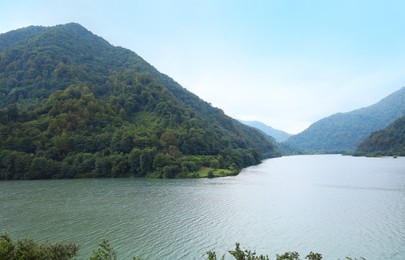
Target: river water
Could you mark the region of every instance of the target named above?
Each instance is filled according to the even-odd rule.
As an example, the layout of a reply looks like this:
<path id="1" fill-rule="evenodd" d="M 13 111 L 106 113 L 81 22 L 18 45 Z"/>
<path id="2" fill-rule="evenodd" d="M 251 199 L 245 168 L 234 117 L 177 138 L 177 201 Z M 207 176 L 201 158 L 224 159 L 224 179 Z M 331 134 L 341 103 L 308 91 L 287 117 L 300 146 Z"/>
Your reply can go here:
<path id="1" fill-rule="evenodd" d="M 313 155 L 309 156 L 295 156 L 266 160 L 262 164 L 245 169 L 238 176 L 212 179 L 98 179 L 19 181 L 0 182 L 0 231 L 6 232 L 14 239 L 28 237 L 40 241 L 80 243 L 80 259 L 87 259 L 100 241 L 106 237 L 117 251 L 119 259 L 129 259 L 133 256 L 140 256 L 144 259 L 204 259 L 206 250 L 215 250 L 218 255 L 226 254 L 226 259 L 232 259 L 226 251 L 233 249 L 235 242 L 260 254 L 268 254 L 272 260 L 277 255 L 289 251 L 298 251 L 303 259 L 310 251 L 321 253 L 325 259 L 343 259 L 347 256 L 370 259 L 405 259 L 405 158 L 369 158 L 334 155 Z"/>

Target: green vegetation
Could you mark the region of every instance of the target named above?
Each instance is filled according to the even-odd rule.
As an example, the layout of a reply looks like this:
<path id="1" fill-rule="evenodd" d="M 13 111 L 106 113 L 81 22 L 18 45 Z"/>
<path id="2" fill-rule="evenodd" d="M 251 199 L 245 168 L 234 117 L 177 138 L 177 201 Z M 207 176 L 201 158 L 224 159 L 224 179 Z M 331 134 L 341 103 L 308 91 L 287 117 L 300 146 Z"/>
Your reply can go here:
<path id="1" fill-rule="evenodd" d="M 268 260 L 271 258 L 267 255 L 257 255 L 256 252 L 247 249 L 243 250 L 240 248 L 240 244 L 236 242 L 235 249 L 236 250 L 232 250 L 228 251 L 229 254 L 235 258 L 233 259 L 240 260 Z M 280 255 L 276 254 L 276 260 L 299 260 L 299 253 L 295 252 L 285 252 L 284 254 Z M 312 260 L 320 260 L 322 259 L 322 255 L 318 253 L 310 252 L 305 258 L 305 259 Z M 214 251 L 210 251 L 208 252 L 207 253 L 207 260 L 216 260 L 218 259 L 215 252 Z M 224 256 L 223 256 L 219 259 L 223 259 L 226 257 Z"/>
<path id="2" fill-rule="evenodd" d="M 13 241 L 6 233 L 4 233 L 0 238 L 0 259 L 15 260 L 65 260 L 74 259 L 78 256 L 79 246 L 72 244 L 54 244 L 54 245 L 47 243 L 39 244 L 30 239 L 25 239 Z M 114 260 L 119 259 L 115 250 L 108 240 L 103 239 L 98 248 L 92 252 L 92 255 L 88 258 L 91 260 Z M 227 252 L 235 259 L 238 260 L 268 260 L 270 259 L 268 255 L 257 255 L 256 252 L 247 249 L 242 250 L 239 243 L 236 242 L 235 249 Z M 295 252 L 285 252 L 284 254 L 276 255 L 276 260 L 299 260 L 299 253 Z M 322 260 L 322 254 L 311 252 L 304 258 L 310 260 Z M 206 260 L 218 260 L 216 252 L 212 251 L 208 251 L 206 254 Z M 133 260 L 141 260 L 141 257 L 133 257 Z M 345 257 L 349 260 L 353 260 L 351 257 Z M 219 259 L 225 259 L 224 255 Z M 361 257 L 364 260 L 366 259 Z"/>
<path id="3" fill-rule="evenodd" d="M 379 102 L 371 106 L 345 113 L 335 114 L 329 117 L 320 120 L 311 125 L 308 129 L 297 135 L 291 137 L 286 141 L 289 145 L 307 153 L 333 153 L 354 152 L 359 144 L 363 140 L 373 132 L 384 128 L 397 119 L 405 115 L 405 86 L 403 88 L 393 93 Z"/>
<path id="4" fill-rule="evenodd" d="M 185 177 L 211 177 L 237 174 L 242 168 L 259 163 L 264 158 L 279 156 L 274 143 L 258 130 L 248 127 L 225 115 L 222 110 L 211 106 L 183 88 L 166 75 L 162 74 L 133 52 L 110 44 L 79 25 L 74 23 L 52 27 L 30 27 L 0 35 L 0 135 L 0 179 L 88 178 L 99 177 L 157 177 L 162 178 Z"/>
<path id="5" fill-rule="evenodd" d="M 271 258 L 267 255 L 257 255 L 255 251 L 253 251 L 246 249 L 242 250 L 239 243 L 236 242 L 235 249 L 227 252 L 236 260 L 268 260 Z M 286 252 L 280 255 L 276 253 L 276 260 L 301 260 L 300 256 L 298 252 Z M 322 260 L 322 255 L 318 253 L 311 252 L 303 259 L 314 260 Z M 206 252 L 207 260 L 218 260 L 216 252 L 212 251 Z M 344 259 L 351 260 L 358 260 L 355 258 L 347 257 Z M 220 259 L 222 260 L 226 258 L 224 254 Z M 360 259 L 365 260 L 362 256 Z"/>
<path id="6" fill-rule="evenodd" d="M 100 242 L 99 247 L 97 250 L 93 250 L 93 254 L 90 256 L 89 260 L 116 260 L 117 258 L 117 253 L 110 244 L 108 240 L 104 239 L 103 239 L 101 243 Z"/>
<path id="7" fill-rule="evenodd" d="M 4 232 L 0 238 L 0 259 L 15 260 L 55 260 L 65 260 L 72 259 L 77 256 L 79 248 L 76 244 L 51 244 L 47 243 L 39 244 L 30 239 L 23 239 L 14 241 Z"/>
<path id="8" fill-rule="evenodd" d="M 390 125 L 384 129 L 373 133 L 362 142 L 358 147 L 356 151 L 355 155 L 380 156 L 405 156 L 405 115 L 403 117 L 395 121 Z"/>

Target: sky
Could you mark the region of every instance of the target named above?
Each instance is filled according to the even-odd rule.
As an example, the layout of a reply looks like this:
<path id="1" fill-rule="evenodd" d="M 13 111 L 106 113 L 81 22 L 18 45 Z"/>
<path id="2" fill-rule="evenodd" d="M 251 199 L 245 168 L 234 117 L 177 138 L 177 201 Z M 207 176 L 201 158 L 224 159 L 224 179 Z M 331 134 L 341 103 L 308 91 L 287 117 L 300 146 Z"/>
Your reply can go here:
<path id="1" fill-rule="evenodd" d="M 295 134 L 304 130 L 315 121 L 338 112 L 346 112 L 373 104 L 405 85 L 405 1 L 399 0 L 311 0 L 301 1 L 295 0 L 134 0 L 130 1 L 80 0 L 1 0 L 0 5 L 0 33 L 32 25 L 50 26 L 72 22 L 79 23 L 95 34 L 102 37 L 112 44 L 132 50 L 158 69 L 204 100 L 221 109 L 228 115 L 236 119 L 260 121 L 275 128 Z"/>

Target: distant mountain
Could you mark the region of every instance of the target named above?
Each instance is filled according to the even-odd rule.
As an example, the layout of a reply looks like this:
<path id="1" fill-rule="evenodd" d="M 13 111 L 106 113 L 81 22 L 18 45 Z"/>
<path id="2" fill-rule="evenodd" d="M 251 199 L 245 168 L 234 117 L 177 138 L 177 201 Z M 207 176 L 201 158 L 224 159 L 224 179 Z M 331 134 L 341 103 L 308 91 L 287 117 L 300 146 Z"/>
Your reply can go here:
<path id="1" fill-rule="evenodd" d="M 360 144 L 357 148 L 356 152 L 360 155 L 383 156 L 383 155 L 396 156 L 405 156 L 405 115 L 395 121 L 387 127 L 379 131 L 373 133 L 362 142 Z"/>
<path id="2" fill-rule="evenodd" d="M 320 120 L 311 125 L 310 127 L 301 133 L 291 137 L 287 140 L 287 144 L 309 153 L 328 153 L 348 151 L 354 151 L 361 141 L 373 132 L 385 128 L 395 120 L 405 115 L 405 86 L 403 88 L 393 93 L 379 102 L 373 105 L 346 113 L 339 113 Z"/>
<path id="3" fill-rule="evenodd" d="M 50 27 L 32 26 L 0 35 L 0 179 L 21 179 L 142 176 L 159 177 L 185 177 L 222 176 L 237 173 L 241 168 L 258 163 L 264 158 L 278 156 L 279 152 L 264 134 L 225 115 L 222 110 L 213 107 L 182 87 L 171 78 L 161 73 L 132 51 L 119 47 L 115 47 L 78 24 L 72 23 Z"/>
<path id="4" fill-rule="evenodd" d="M 272 127 L 265 124 L 261 122 L 257 121 L 245 121 L 241 120 L 239 121 L 249 126 L 254 127 L 260 130 L 268 135 L 273 137 L 276 141 L 281 142 L 282 142 L 288 139 L 292 135 L 283 131 L 276 129 L 272 128 Z"/>

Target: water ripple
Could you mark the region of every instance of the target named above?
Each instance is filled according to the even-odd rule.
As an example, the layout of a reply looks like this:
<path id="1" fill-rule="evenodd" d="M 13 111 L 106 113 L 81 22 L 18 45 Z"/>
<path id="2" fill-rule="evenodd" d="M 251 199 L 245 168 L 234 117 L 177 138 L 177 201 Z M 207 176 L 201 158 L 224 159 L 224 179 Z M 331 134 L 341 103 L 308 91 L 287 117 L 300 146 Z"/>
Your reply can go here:
<path id="1" fill-rule="evenodd" d="M 215 250 L 220 255 L 233 248 L 235 242 L 240 242 L 243 246 L 271 256 L 287 251 L 298 251 L 302 256 L 311 251 L 318 251 L 327 259 L 341 259 L 348 255 L 355 257 L 363 256 L 369 259 L 405 259 L 405 160 L 371 160 L 367 158 L 332 156 L 297 156 L 268 160 L 261 165 L 245 169 L 239 176 L 218 179 L 182 180 L 116 179 L 9 182 L 0 182 L 0 227 L 14 237 L 30 237 L 43 241 L 75 242 L 81 244 L 81 258 L 86 258 L 103 238 L 107 238 L 118 252 L 119 259 L 128 259 L 134 256 L 141 256 L 145 259 L 202 259 L 207 250 Z"/>

